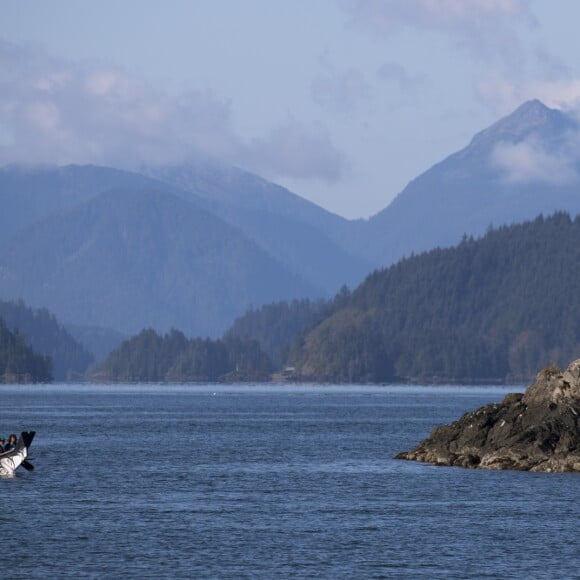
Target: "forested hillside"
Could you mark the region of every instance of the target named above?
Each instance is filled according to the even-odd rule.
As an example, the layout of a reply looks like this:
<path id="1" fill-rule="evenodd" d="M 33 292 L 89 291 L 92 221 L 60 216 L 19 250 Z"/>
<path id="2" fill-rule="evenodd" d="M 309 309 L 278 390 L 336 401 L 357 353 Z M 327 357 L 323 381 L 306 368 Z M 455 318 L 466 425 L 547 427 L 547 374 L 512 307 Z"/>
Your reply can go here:
<path id="1" fill-rule="evenodd" d="M 116 382 L 184 382 L 230 380 L 258 380 L 269 377 L 272 370 L 270 359 L 260 348 L 256 341 L 234 338 L 223 340 L 197 339 L 187 339 L 184 334 L 176 330 L 161 335 L 151 329 L 147 329 L 125 342 L 117 349 L 111 353 L 92 379 Z"/>
<path id="2" fill-rule="evenodd" d="M 345 381 L 390 381 L 399 378 L 419 380 L 527 380 L 537 369 L 552 363 L 562 365 L 580 355 L 580 216 L 573 220 L 566 214 L 560 213 L 552 217 L 492 231 L 480 240 L 466 239 L 456 248 L 433 251 L 406 259 L 387 269 L 374 272 L 353 293 L 345 305 L 295 342 L 288 363 L 297 367 L 305 378 Z"/>
<path id="3" fill-rule="evenodd" d="M 67 324 L 66 329 L 73 337 L 76 341 L 83 345 L 94 357 L 96 363 L 103 362 L 109 354 L 123 342 L 128 336 L 112 329 L 96 326 L 85 326 L 81 325 Z"/>
<path id="4" fill-rule="evenodd" d="M 16 330 L 33 349 L 52 360 L 52 370 L 55 380 L 64 381 L 76 377 L 82 377 L 93 360 L 93 356 L 66 331 L 49 311 L 45 309 L 33 309 L 28 307 L 21 301 L 10 302 L 0 300 L 0 316 L 11 331 Z"/>
<path id="5" fill-rule="evenodd" d="M 171 167 L 151 167 L 144 169 L 146 174 L 204 199 L 212 212 L 244 233 L 279 261 L 321 290 L 320 295 L 330 296 L 343 284 L 358 284 L 375 265 L 354 251 L 349 235 L 353 228 L 353 223 L 318 206 L 280 186 L 238 168 L 217 165 L 206 161 Z"/>
<path id="6" fill-rule="evenodd" d="M 27 228 L 39 221 L 94 198 L 101 193 L 116 188 L 137 188 L 152 189 L 169 186 L 164 186 L 157 181 L 139 174 L 108 167 L 68 165 L 63 167 L 49 166 L 28 167 L 14 166 L 0 167 L 0 204 L 4 211 L 0 215 L 0 244 L 19 231 Z"/>
<path id="7" fill-rule="evenodd" d="M 163 332 L 178 326 L 190 335 L 218 336 L 251 305 L 300 296 L 317 295 L 316 290 L 235 229 L 206 211 L 171 193 L 154 190 L 111 190 L 66 211 L 37 223 L 12 238 L 10 243 L 0 246 L 0 294 L 4 297 L 22 297 L 27 304 L 46 307 L 60 319 L 77 325 L 106 327 L 132 335 L 149 326 Z"/>
<path id="8" fill-rule="evenodd" d="M 237 318 L 232 326 L 225 335 L 226 338 L 248 338 L 258 341 L 261 347 L 271 358 L 274 363 L 279 366 L 285 361 L 288 355 L 289 344 L 299 335 L 332 313 L 332 306 L 341 298 L 349 293 L 344 287 L 334 301 L 302 299 L 289 302 L 284 301 L 263 306 L 257 309 L 251 309 L 245 314 Z"/>
<path id="9" fill-rule="evenodd" d="M 259 306 L 276 300 L 332 295 L 343 283 L 356 284 L 374 267 L 359 255 L 351 255 L 348 237 L 349 222 L 260 177 L 226 166 L 194 162 L 186 167 L 158 168 L 154 174 L 163 181 L 110 167 L 87 166 L 0 167 L 0 299 L 24 299 L 28 304 L 47 308 L 70 327 L 90 329 L 82 334 L 99 358 L 102 351 L 99 336 L 102 326 L 127 335 L 149 326 L 164 332 L 177 325 L 190 335 L 218 336 L 251 305 Z M 150 264 L 137 252 L 146 246 L 152 258 L 162 259 Z M 132 264 L 116 271 L 114 264 L 125 255 Z M 169 294 L 176 294 L 173 300 L 162 300 Z"/>
<path id="10" fill-rule="evenodd" d="M 26 344 L 23 337 L 17 332 L 13 332 L 8 329 L 3 319 L 0 317 L 0 382 L 49 382 L 52 380 L 51 371 L 51 363 L 50 358 L 34 352 L 31 347 Z"/>

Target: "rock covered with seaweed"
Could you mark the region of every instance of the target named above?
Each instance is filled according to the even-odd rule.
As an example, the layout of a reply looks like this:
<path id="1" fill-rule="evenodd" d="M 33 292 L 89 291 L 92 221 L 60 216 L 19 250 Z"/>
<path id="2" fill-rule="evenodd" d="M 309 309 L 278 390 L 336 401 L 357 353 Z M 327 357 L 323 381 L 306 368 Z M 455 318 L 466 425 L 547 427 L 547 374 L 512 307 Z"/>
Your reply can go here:
<path id="1" fill-rule="evenodd" d="M 580 472 L 580 358 L 570 364 L 564 372 L 554 367 L 548 367 L 537 374 L 535 381 L 524 394 L 509 393 L 501 403 L 488 405 L 468 413 L 453 423 L 435 428 L 429 436 L 412 450 L 398 454 L 397 459 L 421 461 L 446 466 L 458 466 L 470 468 L 524 470 L 538 472 Z"/>

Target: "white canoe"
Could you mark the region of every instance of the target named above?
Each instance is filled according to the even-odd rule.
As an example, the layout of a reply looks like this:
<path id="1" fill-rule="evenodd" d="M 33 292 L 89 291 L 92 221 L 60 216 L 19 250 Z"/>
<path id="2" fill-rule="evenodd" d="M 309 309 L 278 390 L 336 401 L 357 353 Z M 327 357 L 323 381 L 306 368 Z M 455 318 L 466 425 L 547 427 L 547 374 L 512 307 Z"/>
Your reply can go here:
<path id="1" fill-rule="evenodd" d="M 23 432 L 20 437 L 15 448 L 15 449 L 6 452 L 0 453 L 0 477 L 12 477 L 18 467 L 20 467 L 26 459 L 28 453 L 28 449 L 34 437 L 34 432 Z M 31 468 L 30 464 L 27 464 L 28 468 Z"/>

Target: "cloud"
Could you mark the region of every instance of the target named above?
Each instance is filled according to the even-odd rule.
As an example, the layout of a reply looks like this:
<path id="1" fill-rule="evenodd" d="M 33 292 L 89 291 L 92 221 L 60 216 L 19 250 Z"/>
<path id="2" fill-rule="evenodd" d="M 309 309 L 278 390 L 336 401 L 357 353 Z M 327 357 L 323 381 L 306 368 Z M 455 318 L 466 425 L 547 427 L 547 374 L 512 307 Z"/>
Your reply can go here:
<path id="1" fill-rule="evenodd" d="M 326 66 L 324 71 L 315 78 L 311 84 L 311 94 L 313 99 L 317 104 L 335 111 L 343 113 L 348 113 L 355 109 L 361 101 L 368 97 L 369 93 L 369 88 L 362 73 L 359 69 L 353 68 L 338 72 L 329 66 Z"/>
<path id="2" fill-rule="evenodd" d="M 287 177 L 308 179 L 317 178 L 330 182 L 337 181 L 342 175 L 345 164 L 345 160 L 338 150 L 332 145 L 329 135 L 321 125 L 315 125 L 306 129 L 294 120 L 290 120 L 286 125 L 273 129 L 268 138 L 254 139 L 251 144 L 245 151 L 245 160 L 247 165 L 257 171 L 268 173 L 273 171 L 277 174 Z"/>
<path id="3" fill-rule="evenodd" d="M 441 32 L 452 37 L 462 45 L 468 47 L 479 56 L 490 55 L 510 60 L 516 57 L 517 36 L 516 25 L 523 24 L 529 26 L 536 24 L 532 14 L 529 0 L 342 0 L 340 2 L 350 15 L 352 22 L 362 29 L 384 37 L 394 34 L 401 26 L 411 28 Z"/>
<path id="4" fill-rule="evenodd" d="M 491 155 L 491 164 L 501 171 L 504 182 L 512 184 L 543 183 L 557 185 L 563 185 L 576 181 L 579 177 L 575 164 L 574 157 L 570 149 L 577 140 L 578 135 L 571 135 L 564 149 L 557 152 L 547 150 L 537 141 L 532 139 L 518 143 L 500 143 L 496 145 Z"/>
<path id="5" fill-rule="evenodd" d="M 499 169 L 505 182 L 514 184 L 539 183 L 563 185 L 577 181 L 580 177 L 577 161 L 577 153 L 580 147 L 580 131 L 570 130 L 556 141 L 552 141 L 549 146 L 532 137 L 519 143 L 499 143 L 492 152 L 490 160 L 493 167 Z M 502 115 L 509 113 L 526 101 L 538 99 L 548 107 L 566 111 L 571 117 L 580 120 L 580 79 L 573 78 L 552 80 L 518 80 L 495 71 L 479 81 L 477 91 L 479 98 L 491 107 L 495 114 Z"/>
<path id="6" fill-rule="evenodd" d="M 267 137 L 250 139 L 236 133 L 233 127 L 231 103 L 218 97 L 209 90 L 192 91 L 175 97 L 167 95 L 122 68 L 91 63 L 76 63 L 54 59 L 40 50 L 20 46 L 0 40 L 0 163 L 53 163 L 57 164 L 90 163 L 136 168 L 145 164 L 177 164 L 195 157 L 202 157 L 242 166 L 248 162 L 274 176 L 288 175 L 327 180 L 339 176 L 342 159 L 325 133 L 319 128 L 302 127 L 297 123 L 283 124 Z M 310 160 L 304 159 L 305 151 L 310 152 Z"/>
<path id="7" fill-rule="evenodd" d="M 229 104 L 218 99 L 209 92 L 192 92 L 175 99 L 158 92 L 138 78 L 119 68 L 65 62 L 52 59 L 41 52 L 1 42 L 0 47 L 0 123 L 9 130 L 13 140 L 10 146 L 0 149 L 1 162 L 96 163 L 131 166 L 142 160 L 161 163 L 198 152 L 217 157 L 231 155 L 238 145 L 231 129 Z"/>

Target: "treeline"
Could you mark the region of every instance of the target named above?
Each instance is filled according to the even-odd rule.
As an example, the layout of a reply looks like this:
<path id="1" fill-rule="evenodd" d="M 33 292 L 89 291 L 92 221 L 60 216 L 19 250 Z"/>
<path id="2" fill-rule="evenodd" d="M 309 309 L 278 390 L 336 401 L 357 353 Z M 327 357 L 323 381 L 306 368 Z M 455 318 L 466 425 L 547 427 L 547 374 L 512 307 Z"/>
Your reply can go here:
<path id="1" fill-rule="evenodd" d="M 178 330 L 162 335 L 147 329 L 113 352 L 102 367 L 99 378 L 115 381 L 177 381 L 258 380 L 270 377 L 271 372 L 287 366 L 295 367 L 298 379 L 344 382 L 440 381 L 526 381 L 540 368 L 553 364 L 561 367 L 580 355 L 580 217 L 573 220 L 567 214 L 559 213 L 551 217 L 493 230 L 481 239 L 465 238 L 457 247 L 436 250 L 407 258 L 387 269 L 375 271 L 352 293 L 345 287 L 330 301 L 293 300 L 264 306 L 238 318 L 222 340 L 188 339 Z"/>
<path id="2" fill-rule="evenodd" d="M 165 334 L 160 334 L 150 328 L 123 342 L 120 347 L 113 351 L 92 378 L 96 380 L 102 380 L 114 382 L 180 382 L 261 380 L 270 376 L 272 365 L 270 359 L 260 348 L 259 344 L 253 340 L 232 337 L 221 340 L 216 340 L 197 338 L 188 340 L 182 332 L 175 330 Z"/>
<path id="3" fill-rule="evenodd" d="M 580 355 L 580 218 L 573 220 L 567 214 L 559 213 L 549 218 L 540 217 L 532 222 L 491 231 L 482 239 L 465 238 L 459 246 L 446 250 L 439 249 L 403 260 L 390 268 L 372 273 L 352 294 L 343 306 L 315 327 L 302 334 L 292 346 L 288 361 L 307 378 L 342 381 L 443 380 L 522 380 L 534 375 L 537 369 L 552 363 L 562 366 Z"/>
<path id="4" fill-rule="evenodd" d="M 25 341 L 20 333 L 10 331 L 1 317 L 0 319 L 0 382 L 50 382 L 52 379 L 50 357 L 36 353 Z"/>
<path id="5" fill-rule="evenodd" d="M 0 315 L 4 320 L 7 328 L 17 331 L 33 349 L 52 360 L 52 373 L 57 381 L 63 381 L 83 377 L 89 366 L 93 361 L 93 355 L 74 339 L 70 334 L 46 308 L 34 309 L 26 306 L 23 301 L 0 301 Z"/>
<path id="6" fill-rule="evenodd" d="M 258 309 L 251 309 L 245 314 L 235 320 L 232 326 L 226 333 L 224 338 L 245 338 L 257 341 L 265 352 L 270 356 L 274 365 L 279 367 L 285 363 L 289 354 L 290 345 L 295 338 L 328 317 L 337 309 L 344 305 L 351 293 L 344 285 L 333 300 L 326 300 L 296 299 L 289 302 L 283 301 L 271 304 L 265 305 Z"/>

